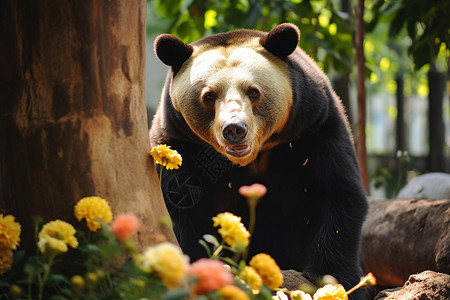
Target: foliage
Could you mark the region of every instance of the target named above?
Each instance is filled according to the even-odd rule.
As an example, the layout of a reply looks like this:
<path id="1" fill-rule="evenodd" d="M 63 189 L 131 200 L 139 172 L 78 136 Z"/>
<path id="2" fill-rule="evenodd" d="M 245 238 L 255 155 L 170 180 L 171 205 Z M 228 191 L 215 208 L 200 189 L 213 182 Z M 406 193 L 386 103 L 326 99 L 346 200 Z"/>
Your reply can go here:
<path id="1" fill-rule="evenodd" d="M 177 36 L 188 43 L 192 42 L 206 35 L 244 28 L 251 28 L 264 31 L 268 31 L 280 23 L 289 22 L 297 24 L 301 31 L 301 38 L 300 45 L 308 53 L 326 70 L 334 69 L 340 72 L 349 72 L 352 67 L 350 59 L 353 55 L 352 37 L 353 29 L 349 13 L 342 11 L 339 7 L 340 1 L 312 0 L 228 0 L 220 1 L 208 0 L 204 1 L 166 0 L 154 0 L 150 3 L 159 16 L 163 16 L 170 23 L 166 31 Z M 156 22 L 151 22 L 149 31 L 153 25 Z"/>
<path id="2" fill-rule="evenodd" d="M 409 48 L 409 53 L 412 57 L 415 64 L 415 69 L 418 70 L 423 66 L 434 62 L 438 56 L 439 52 L 445 49 L 447 63 L 450 63 L 450 36 L 449 32 L 450 26 L 450 20 L 448 16 L 450 13 L 450 2 L 446 1 L 432 0 L 428 1 L 412 0 L 400 0 L 396 1 L 388 0 L 376 0 L 372 8 L 373 18 L 368 27 L 369 31 L 376 26 L 382 16 L 390 18 L 389 37 L 392 38 L 399 36 L 404 28 L 406 28 L 407 33 L 412 42 Z"/>

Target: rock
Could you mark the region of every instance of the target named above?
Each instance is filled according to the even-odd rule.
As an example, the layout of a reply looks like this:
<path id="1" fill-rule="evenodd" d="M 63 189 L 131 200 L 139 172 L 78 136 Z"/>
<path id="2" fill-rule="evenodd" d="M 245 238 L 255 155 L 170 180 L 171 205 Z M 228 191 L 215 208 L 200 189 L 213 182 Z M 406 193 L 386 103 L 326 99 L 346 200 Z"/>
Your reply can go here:
<path id="1" fill-rule="evenodd" d="M 428 173 L 417 177 L 410 182 L 402 189 L 400 191 L 397 197 L 399 199 L 432 199 L 436 200 L 443 199 L 450 199 L 450 174 L 442 173 L 434 172 L 436 173 Z"/>
<path id="2" fill-rule="evenodd" d="M 372 272 L 377 279 L 377 286 L 390 287 L 402 286 L 409 276 L 427 270 L 450 274 L 450 200 L 389 200 L 387 201 L 371 201 L 369 213 L 362 230 L 361 256 L 362 264 L 365 272 Z"/>
<path id="3" fill-rule="evenodd" d="M 282 285 L 282 287 L 287 289 L 290 290 L 296 290 L 300 288 L 302 286 L 308 286 L 313 288 L 311 289 L 315 289 L 318 287 L 316 287 L 307 279 L 301 274 L 303 273 L 290 269 L 292 270 L 282 270 L 284 281 Z"/>
<path id="4" fill-rule="evenodd" d="M 374 300 L 398 300 L 402 299 L 415 300 L 429 299 L 440 300 L 446 300 L 450 299 L 450 275 L 429 271 L 425 271 L 419 274 L 411 275 L 406 283 L 400 288 L 390 289 L 382 291 L 376 296 Z"/>

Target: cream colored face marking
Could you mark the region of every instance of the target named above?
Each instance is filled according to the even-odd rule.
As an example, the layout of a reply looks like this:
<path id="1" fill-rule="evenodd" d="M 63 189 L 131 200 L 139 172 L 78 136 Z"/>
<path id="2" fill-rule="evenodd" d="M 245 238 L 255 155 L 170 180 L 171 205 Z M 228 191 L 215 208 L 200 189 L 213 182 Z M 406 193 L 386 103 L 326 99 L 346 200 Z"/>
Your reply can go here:
<path id="1" fill-rule="evenodd" d="M 234 163 L 241 165 L 246 165 L 254 160 L 266 141 L 273 133 L 281 130 L 287 120 L 292 102 L 292 90 L 287 66 L 281 59 L 269 53 L 260 46 L 257 40 L 236 46 L 228 47 L 217 47 L 212 49 L 194 47 L 194 53 L 174 78 L 171 89 L 171 95 L 175 108 L 181 113 L 192 130 L 201 138 L 212 145 L 218 151 L 226 156 Z M 251 147 L 251 152 L 243 157 L 237 157 L 226 153 L 225 149 L 229 145 L 222 132 L 222 123 L 237 117 L 248 125 L 248 133 L 240 143 Z M 206 92 L 212 92 L 216 97 L 213 109 L 206 109 L 199 96 Z M 257 88 L 262 97 L 253 104 L 248 96 L 249 88 Z M 210 114 L 211 123 L 207 124 L 199 122 L 199 114 Z M 203 108 L 203 112 L 193 111 Z"/>

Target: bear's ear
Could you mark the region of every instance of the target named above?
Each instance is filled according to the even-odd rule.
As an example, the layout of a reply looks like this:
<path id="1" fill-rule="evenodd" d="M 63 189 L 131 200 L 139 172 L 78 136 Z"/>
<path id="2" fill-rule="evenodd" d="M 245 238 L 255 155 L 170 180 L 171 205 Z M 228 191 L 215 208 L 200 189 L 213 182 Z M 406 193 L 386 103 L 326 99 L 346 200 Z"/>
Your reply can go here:
<path id="1" fill-rule="evenodd" d="M 192 55 L 193 51 L 193 47 L 184 43 L 183 41 L 176 37 L 172 35 L 168 34 L 162 34 L 157 37 L 154 43 L 154 47 L 155 53 L 160 60 L 165 64 L 173 67 L 177 69 Z"/>
<path id="2" fill-rule="evenodd" d="M 300 32 L 297 26 L 293 24 L 289 23 L 285 23 L 279 25 L 274 28 L 268 33 L 266 37 L 261 39 L 260 44 L 268 51 L 280 57 L 285 57 L 291 54 L 295 50 L 298 45 L 300 37 Z"/>

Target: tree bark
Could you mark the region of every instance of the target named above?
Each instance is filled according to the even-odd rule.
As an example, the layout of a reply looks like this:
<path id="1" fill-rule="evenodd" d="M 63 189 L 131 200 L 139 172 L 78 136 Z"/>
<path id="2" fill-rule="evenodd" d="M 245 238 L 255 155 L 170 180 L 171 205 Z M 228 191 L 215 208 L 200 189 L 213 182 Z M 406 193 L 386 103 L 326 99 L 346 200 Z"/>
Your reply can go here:
<path id="1" fill-rule="evenodd" d="M 365 62 L 363 45 L 364 37 L 364 22 L 363 18 L 364 10 L 364 0 L 358 0 L 356 8 L 356 23 L 355 42 L 357 66 L 357 93 L 358 115 L 356 135 L 356 147 L 357 157 L 359 162 L 362 182 L 367 193 L 368 191 L 367 159 L 366 144 L 365 126 L 366 124 L 366 103 L 365 74 Z"/>
<path id="2" fill-rule="evenodd" d="M 164 235 L 169 241 L 176 241 L 173 232 L 160 226 L 160 217 L 168 217 L 153 161 L 149 155 L 146 109 L 144 95 L 145 40 L 146 26 L 146 1 L 21 1 L 9 0 L 0 2 L 0 89 L 2 95 L 0 105 L 0 207 L 1 213 L 14 215 L 22 225 L 22 246 L 29 247 L 34 245 L 33 217 L 41 217 L 46 221 L 58 218 L 76 223 L 73 213 L 75 203 L 83 197 L 95 195 L 106 199 L 110 204 L 114 214 L 129 212 L 137 215 L 143 225 L 137 239 L 142 247 L 151 244 L 155 236 Z"/>

